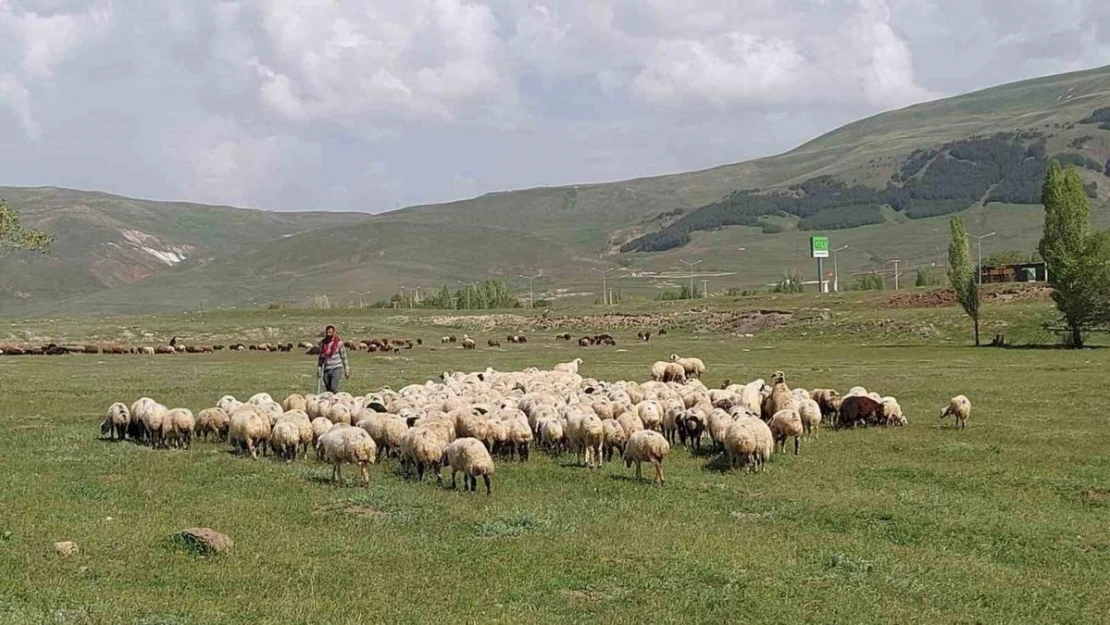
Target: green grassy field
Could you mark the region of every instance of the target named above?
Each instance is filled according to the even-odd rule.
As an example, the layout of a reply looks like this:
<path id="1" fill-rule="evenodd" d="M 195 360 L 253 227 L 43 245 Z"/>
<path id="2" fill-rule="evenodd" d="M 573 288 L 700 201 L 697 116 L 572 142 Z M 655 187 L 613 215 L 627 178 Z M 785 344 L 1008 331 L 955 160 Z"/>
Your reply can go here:
<path id="1" fill-rule="evenodd" d="M 529 345 L 465 352 L 430 341 L 455 329 L 431 326 L 431 315 L 370 317 L 350 311 L 337 315 L 341 328 L 424 337 L 426 345 L 397 356 L 353 355 L 352 393 L 419 382 L 446 370 L 516 369 L 584 357 L 583 374 L 604 379 L 646 379 L 649 364 L 674 352 L 702 356 L 709 368 L 706 383 L 753 379 L 783 368 L 793 386 L 846 388 L 855 384 L 898 397 L 910 421 L 906 428 L 824 431 L 796 456 L 776 454 L 763 474 L 721 473 L 715 458 L 675 448 L 665 462 L 669 482 L 662 488 L 630 480 L 633 472 L 614 462 L 595 472 L 537 452 L 528 464 L 499 462 L 490 498 L 403 481 L 392 460 L 373 468 L 370 488 L 360 488 L 351 469 L 340 488 L 327 483 L 331 469 L 313 460 L 291 464 L 237 457 L 217 443 L 199 443 L 184 452 L 97 440 L 97 426 L 108 403 L 149 394 L 167 405 L 200 410 L 228 392 L 243 398 L 261 390 L 280 396 L 312 387 L 314 360 L 301 355 L 255 353 L 150 357 L 128 356 L 0 357 L 0 623 L 320 623 L 417 622 L 1091 623 L 1108 621 L 1110 459 L 1101 392 L 1110 350 L 976 349 L 963 346 L 966 324 L 955 309 L 882 310 L 858 296 L 830 301 L 801 297 L 776 300 L 800 319 L 784 328 L 744 338 L 686 328 L 645 344 L 632 341 L 636 330 L 618 331 L 618 348 L 581 350 L 535 332 Z M 296 341 L 322 318 L 274 313 L 23 322 L 0 326 L 0 338 L 20 334 L 62 336 L 75 341 L 178 333 L 191 339 L 280 335 Z M 197 525 L 214 527 L 237 542 L 231 553 L 200 558 L 170 546 L 170 534 Z M 1049 313 L 1044 303 L 987 307 L 987 317 L 1015 332 Z M 936 413 L 956 393 L 967 393 L 975 407 L 966 432 L 938 423 Z M 66 560 L 53 554 L 51 543 L 76 540 L 82 553 Z M 799 318 L 820 303 L 832 313 L 822 326 Z M 940 333 L 927 341 L 905 329 L 929 323 Z M 715 302 L 714 309 L 770 303 Z"/>

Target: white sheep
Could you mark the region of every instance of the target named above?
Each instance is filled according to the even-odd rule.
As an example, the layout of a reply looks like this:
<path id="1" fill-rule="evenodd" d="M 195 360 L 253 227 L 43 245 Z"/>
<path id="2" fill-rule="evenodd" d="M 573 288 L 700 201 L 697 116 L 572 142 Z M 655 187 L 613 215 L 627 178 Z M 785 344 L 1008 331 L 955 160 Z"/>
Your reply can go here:
<path id="1" fill-rule="evenodd" d="M 794 436 L 794 453 L 798 455 L 800 439 L 804 433 L 803 423 L 797 409 L 786 409 L 775 413 L 768 424 L 774 437 L 775 442 L 779 450 L 784 452 L 786 439 L 790 436 Z"/>
<path id="2" fill-rule="evenodd" d="M 256 458 L 260 449 L 264 455 L 271 428 L 268 418 L 264 415 L 252 404 L 244 404 L 236 409 L 230 416 L 228 441 L 231 446 L 249 454 L 252 458 Z"/>
<path id="3" fill-rule="evenodd" d="M 908 422 L 896 398 L 889 396 L 881 398 L 880 402 L 882 407 L 882 424 L 890 426 L 905 426 Z"/>
<path id="4" fill-rule="evenodd" d="M 773 435 L 768 425 L 759 418 L 742 416 L 731 425 L 725 439 L 725 448 L 730 460 L 730 467 L 746 466 L 750 471 L 760 471 L 765 463 L 773 453 L 774 449 Z"/>
<path id="5" fill-rule="evenodd" d="M 569 362 L 559 363 L 553 367 L 553 371 L 558 372 L 565 373 L 573 375 L 577 375 L 579 366 L 584 361 L 580 358 L 576 358 Z"/>
<path id="6" fill-rule="evenodd" d="M 610 461 L 612 458 L 614 450 L 622 454 L 628 439 L 628 435 L 625 430 L 617 420 L 607 420 L 602 422 L 603 434 L 603 460 Z"/>
<path id="7" fill-rule="evenodd" d="M 410 465 L 415 466 L 417 472 L 418 480 L 422 481 L 425 470 L 429 467 L 433 469 L 437 479 L 437 484 L 441 484 L 440 465 L 442 461 L 443 451 L 447 444 L 442 431 L 436 428 L 425 425 L 409 429 L 405 432 L 401 442 L 400 452 L 403 473 L 406 477 L 410 477 Z"/>
<path id="8" fill-rule="evenodd" d="M 966 423 L 970 415 L 971 407 L 970 399 L 963 395 L 957 395 L 950 400 L 949 404 L 940 414 L 941 420 L 950 415 L 955 418 L 957 429 L 966 429 Z"/>
<path id="9" fill-rule="evenodd" d="M 318 453 L 325 461 L 333 465 L 332 479 L 338 484 L 341 480 L 341 464 L 348 463 L 358 465 L 360 471 L 362 484 L 368 486 L 370 479 L 368 467 L 375 462 L 377 454 L 376 446 L 373 440 L 367 432 L 361 428 L 346 426 L 334 427 L 317 441 Z"/>
<path id="10" fill-rule="evenodd" d="M 291 394 L 284 399 L 281 405 L 284 411 L 287 412 L 295 410 L 304 411 L 306 410 L 306 401 L 305 397 L 299 394 Z"/>
<path id="11" fill-rule="evenodd" d="M 295 409 L 285 412 L 278 420 L 279 424 L 283 422 L 291 423 L 296 429 L 298 433 L 298 443 L 301 454 L 307 454 L 309 447 L 313 445 L 315 441 L 315 433 L 311 423 L 306 413 L 302 410 Z"/>
<path id="12" fill-rule="evenodd" d="M 487 490 L 487 496 L 491 495 L 491 483 L 490 478 L 494 472 L 494 464 L 491 456 L 483 443 L 477 439 L 464 437 L 460 438 L 445 446 L 443 456 L 443 463 L 450 466 L 452 471 L 451 488 L 455 488 L 455 482 L 456 474 L 460 472 L 464 473 L 464 490 L 476 492 L 478 475 L 482 477 Z"/>
<path id="13" fill-rule="evenodd" d="M 161 424 L 161 436 L 165 444 L 171 444 L 175 447 L 189 448 L 196 423 L 194 416 L 190 410 L 183 408 L 177 408 L 166 412 Z"/>
<path id="14" fill-rule="evenodd" d="M 130 410 L 124 403 L 117 402 L 110 405 L 107 411 L 103 422 L 101 426 L 101 435 L 107 435 L 112 440 L 123 440 L 131 418 Z"/>
<path id="15" fill-rule="evenodd" d="M 689 379 L 691 378 L 700 379 L 706 370 L 706 366 L 702 360 L 698 358 L 684 358 L 680 357 L 676 354 L 671 354 L 670 360 L 682 366 L 686 378 Z"/>
<path id="16" fill-rule="evenodd" d="M 557 454 L 563 451 L 566 442 L 564 425 L 562 421 L 558 419 L 553 418 L 537 422 L 537 426 L 540 433 L 540 440 L 543 447 Z"/>
<path id="17" fill-rule="evenodd" d="M 300 434 L 297 425 L 292 421 L 280 421 L 272 428 L 269 439 L 269 447 L 277 457 L 284 459 L 288 462 L 296 460 L 300 443 Z"/>
<path id="18" fill-rule="evenodd" d="M 650 430 L 642 430 L 630 436 L 625 446 L 623 458 L 627 467 L 631 467 L 634 462 L 636 466 L 636 479 L 642 479 L 641 462 L 651 462 L 655 469 L 655 478 L 661 485 L 665 483 L 665 476 L 662 465 L 663 460 L 670 450 L 670 445 L 660 433 Z"/>
<path id="19" fill-rule="evenodd" d="M 798 402 L 798 412 L 801 419 L 804 431 L 807 437 L 811 435 L 815 438 L 817 438 L 822 420 L 822 412 L 818 403 L 811 398 L 806 398 Z"/>
<path id="20" fill-rule="evenodd" d="M 218 440 L 225 440 L 227 436 L 230 422 L 230 418 L 225 411 L 217 407 L 205 409 L 199 412 L 196 417 L 196 426 L 195 431 L 198 436 L 206 440 L 210 434 L 214 435 Z"/>

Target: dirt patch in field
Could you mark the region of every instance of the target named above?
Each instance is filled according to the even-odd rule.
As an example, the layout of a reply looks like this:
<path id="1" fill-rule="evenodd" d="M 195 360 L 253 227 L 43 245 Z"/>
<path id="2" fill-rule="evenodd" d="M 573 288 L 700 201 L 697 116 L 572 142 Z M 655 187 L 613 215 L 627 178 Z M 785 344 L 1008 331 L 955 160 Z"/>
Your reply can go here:
<path id="1" fill-rule="evenodd" d="M 901 309 L 920 308 L 930 308 L 956 306 L 957 302 L 954 291 L 949 288 L 943 288 L 926 291 L 894 294 L 887 298 L 881 305 L 885 308 Z M 1031 301 L 1044 300 L 1050 298 L 1052 289 L 1045 284 L 1020 284 L 987 285 L 983 288 L 982 297 L 984 302 L 991 303 Z"/>
<path id="2" fill-rule="evenodd" d="M 1084 503 L 1094 503 L 1103 504 L 1110 503 L 1110 489 L 1093 487 L 1085 490 L 1083 496 Z"/>
<path id="3" fill-rule="evenodd" d="M 357 504 L 341 505 L 332 504 L 318 506 L 312 510 L 312 514 L 318 516 L 334 514 L 343 514 L 364 519 L 382 519 L 388 517 L 388 513 L 372 506 L 363 504 Z"/>
<path id="4" fill-rule="evenodd" d="M 569 330 L 596 330 L 600 331 L 641 330 L 656 332 L 660 329 L 688 329 L 698 332 L 722 332 L 734 334 L 744 334 L 780 327 L 788 323 L 793 316 L 792 312 L 775 310 L 716 311 L 701 307 L 696 307 L 678 311 L 651 313 L 615 313 L 579 316 L 527 316 L 511 314 L 472 315 L 464 316 L 442 315 L 420 319 L 438 326 L 457 328 L 478 332 L 489 332 L 497 330 L 527 332 L 539 332 Z M 406 316 L 392 316 L 386 322 L 405 325 L 415 320 Z"/>

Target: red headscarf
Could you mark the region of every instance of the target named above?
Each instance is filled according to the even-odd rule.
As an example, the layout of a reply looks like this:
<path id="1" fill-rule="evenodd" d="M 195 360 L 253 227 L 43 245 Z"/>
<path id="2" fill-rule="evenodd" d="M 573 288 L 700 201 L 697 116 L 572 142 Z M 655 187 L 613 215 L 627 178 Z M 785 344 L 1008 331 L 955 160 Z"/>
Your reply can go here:
<path id="1" fill-rule="evenodd" d="M 325 361 L 337 353 L 341 345 L 341 342 L 337 332 L 334 332 L 332 337 L 330 340 L 326 337 L 321 341 L 320 360 L 321 362 Z"/>

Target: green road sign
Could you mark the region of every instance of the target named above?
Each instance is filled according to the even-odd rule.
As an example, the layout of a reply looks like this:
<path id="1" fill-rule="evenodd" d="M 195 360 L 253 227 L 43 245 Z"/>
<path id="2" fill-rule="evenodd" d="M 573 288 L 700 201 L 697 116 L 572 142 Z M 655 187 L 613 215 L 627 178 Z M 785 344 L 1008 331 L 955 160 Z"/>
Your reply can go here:
<path id="1" fill-rule="evenodd" d="M 829 237 L 824 237 L 815 236 L 811 238 L 811 254 L 813 258 L 825 258 L 829 257 Z"/>

